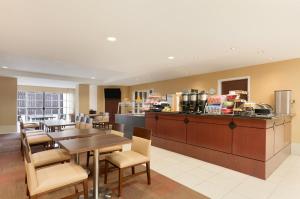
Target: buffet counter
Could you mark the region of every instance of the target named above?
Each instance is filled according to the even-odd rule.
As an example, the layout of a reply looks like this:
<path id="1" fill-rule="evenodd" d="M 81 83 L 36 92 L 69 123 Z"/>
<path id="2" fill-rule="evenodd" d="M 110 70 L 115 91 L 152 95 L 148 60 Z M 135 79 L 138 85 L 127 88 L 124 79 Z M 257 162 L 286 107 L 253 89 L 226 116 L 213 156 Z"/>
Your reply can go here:
<path id="1" fill-rule="evenodd" d="M 259 117 L 236 116 L 228 115 L 200 115 L 159 112 L 161 113 L 147 112 L 145 116 L 145 126 L 153 131 L 152 145 L 176 152 L 231 169 L 257 177 L 265 180 L 285 159 L 291 152 L 291 116 Z"/>

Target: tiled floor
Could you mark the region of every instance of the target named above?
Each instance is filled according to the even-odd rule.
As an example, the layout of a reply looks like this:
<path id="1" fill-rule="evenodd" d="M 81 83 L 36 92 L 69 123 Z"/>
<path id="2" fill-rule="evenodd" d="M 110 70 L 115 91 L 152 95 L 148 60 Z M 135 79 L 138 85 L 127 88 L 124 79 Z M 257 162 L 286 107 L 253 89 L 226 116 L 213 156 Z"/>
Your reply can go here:
<path id="1" fill-rule="evenodd" d="M 152 151 L 151 168 L 156 171 L 188 187 L 214 199 L 300 199 L 300 156 L 291 155 L 266 181 L 224 168 L 179 154 L 155 147 L 152 147 Z"/>

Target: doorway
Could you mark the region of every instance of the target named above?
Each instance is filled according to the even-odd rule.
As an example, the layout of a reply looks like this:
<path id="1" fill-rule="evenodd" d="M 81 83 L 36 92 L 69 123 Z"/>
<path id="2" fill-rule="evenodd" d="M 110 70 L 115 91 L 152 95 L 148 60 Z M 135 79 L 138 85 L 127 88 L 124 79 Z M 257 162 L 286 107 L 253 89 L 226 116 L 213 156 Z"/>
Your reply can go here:
<path id="1" fill-rule="evenodd" d="M 106 88 L 104 89 L 105 97 L 105 112 L 108 112 L 109 114 L 109 121 L 114 123 L 115 121 L 115 114 L 116 114 L 118 110 L 118 105 L 120 101 L 121 103 L 121 89 L 119 88 Z"/>

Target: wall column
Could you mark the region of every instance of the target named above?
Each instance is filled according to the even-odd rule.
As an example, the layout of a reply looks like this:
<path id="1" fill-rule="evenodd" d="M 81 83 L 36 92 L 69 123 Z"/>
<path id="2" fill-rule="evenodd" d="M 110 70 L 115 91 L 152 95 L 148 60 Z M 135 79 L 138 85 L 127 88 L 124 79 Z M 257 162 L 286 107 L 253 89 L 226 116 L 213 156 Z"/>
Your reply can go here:
<path id="1" fill-rule="evenodd" d="M 90 88 L 88 84 L 79 84 L 78 93 L 78 99 L 79 109 L 79 113 L 89 114 L 89 110 L 90 106 L 89 104 L 90 102 L 90 93 L 89 95 L 90 91 Z"/>
<path id="2" fill-rule="evenodd" d="M 97 111 L 100 112 L 105 112 L 105 101 L 104 90 L 104 86 L 97 86 Z"/>
<path id="3" fill-rule="evenodd" d="M 95 85 L 90 85 L 89 88 L 89 109 L 95 110 L 96 111 L 98 110 L 97 103 L 98 99 L 96 98 L 98 98 L 97 93 L 97 86 Z"/>
<path id="4" fill-rule="evenodd" d="M 0 94 L 1 92 L 0 101 L 0 134 L 3 133 L 15 133 L 17 130 L 17 125 L 16 127 L 17 121 L 17 80 L 16 78 L 4 77 L 0 77 Z"/>

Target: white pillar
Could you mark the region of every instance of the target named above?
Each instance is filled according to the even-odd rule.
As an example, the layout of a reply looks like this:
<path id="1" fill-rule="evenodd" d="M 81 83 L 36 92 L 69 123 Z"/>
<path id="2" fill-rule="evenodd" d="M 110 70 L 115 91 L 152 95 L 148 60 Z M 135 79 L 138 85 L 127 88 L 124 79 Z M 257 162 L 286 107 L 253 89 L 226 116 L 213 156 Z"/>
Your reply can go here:
<path id="1" fill-rule="evenodd" d="M 74 97 L 75 110 L 75 114 L 78 115 L 79 113 L 79 85 L 76 85 Z"/>
<path id="2" fill-rule="evenodd" d="M 97 85 L 90 85 L 89 88 L 89 109 L 92 109 L 97 111 Z"/>

